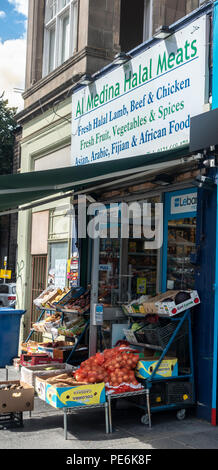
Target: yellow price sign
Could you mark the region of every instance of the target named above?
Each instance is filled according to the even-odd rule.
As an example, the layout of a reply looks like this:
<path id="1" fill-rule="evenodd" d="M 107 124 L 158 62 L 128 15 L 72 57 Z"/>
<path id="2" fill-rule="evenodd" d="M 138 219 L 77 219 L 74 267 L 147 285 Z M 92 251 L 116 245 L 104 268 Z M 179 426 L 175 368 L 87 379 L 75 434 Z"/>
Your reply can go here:
<path id="1" fill-rule="evenodd" d="M 137 278 L 137 294 L 146 294 L 146 278 Z"/>
<path id="2" fill-rule="evenodd" d="M 12 272 L 13 271 L 9 270 L 0 269 L 0 278 L 7 279 L 11 279 L 11 276 Z"/>

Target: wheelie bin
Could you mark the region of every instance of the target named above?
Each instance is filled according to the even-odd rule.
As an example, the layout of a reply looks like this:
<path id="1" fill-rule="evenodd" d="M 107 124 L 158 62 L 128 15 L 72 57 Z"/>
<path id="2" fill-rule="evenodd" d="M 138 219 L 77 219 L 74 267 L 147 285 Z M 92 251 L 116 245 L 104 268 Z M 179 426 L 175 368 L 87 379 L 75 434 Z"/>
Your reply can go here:
<path id="1" fill-rule="evenodd" d="M 20 324 L 21 316 L 27 311 L 23 310 L 17 310 L 13 308 L 0 308 L 0 368 L 4 368 L 7 365 L 11 365 L 14 357 L 15 359 L 18 354 L 19 340 L 20 328 Z"/>

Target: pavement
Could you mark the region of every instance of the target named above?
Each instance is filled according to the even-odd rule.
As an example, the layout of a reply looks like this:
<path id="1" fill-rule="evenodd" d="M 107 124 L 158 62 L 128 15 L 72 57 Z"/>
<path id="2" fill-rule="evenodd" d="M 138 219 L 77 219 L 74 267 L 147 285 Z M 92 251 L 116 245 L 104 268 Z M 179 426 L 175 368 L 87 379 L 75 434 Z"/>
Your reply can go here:
<path id="1" fill-rule="evenodd" d="M 193 411 L 189 410 L 185 419 L 181 421 L 177 420 L 175 411 L 158 412 L 152 415 L 152 428 L 141 424 L 141 418 L 143 411 L 133 406 L 129 406 L 125 400 L 117 400 L 118 405 L 113 411 L 113 433 L 105 434 L 105 414 L 103 409 L 78 410 L 68 416 L 68 430 L 67 441 L 64 437 L 63 412 L 55 409 L 37 397 L 35 397 L 33 410 L 30 417 L 29 412 L 23 412 L 24 427 L 20 428 L 6 428 L 0 430 L 0 449 L 69 449 L 73 450 L 84 449 L 88 450 L 103 449 L 126 449 L 130 450 L 143 449 L 218 449 L 218 428 L 205 421 L 196 418 Z M 19 372 L 10 366 L 8 376 L 9 380 L 19 379 Z M 6 380 L 5 369 L 0 369 L 0 381 Z"/>

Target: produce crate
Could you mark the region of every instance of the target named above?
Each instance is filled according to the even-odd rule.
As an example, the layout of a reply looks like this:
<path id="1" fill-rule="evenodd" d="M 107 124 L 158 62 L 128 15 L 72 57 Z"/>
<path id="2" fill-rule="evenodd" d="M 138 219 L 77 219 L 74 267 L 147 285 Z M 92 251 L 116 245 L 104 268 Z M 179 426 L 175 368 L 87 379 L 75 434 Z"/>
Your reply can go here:
<path id="1" fill-rule="evenodd" d="M 51 363 L 49 362 L 48 364 L 25 367 L 23 366 L 21 369 L 21 381 L 26 383 L 34 387 L 35 387 L 35 376 L 42 377 L 45 375 L 47 376 L 51 375 L 52 376 L 56 374 L 57 373 L 61 374 L 60 373 L 67 370 L 73 370 L 73 367 L 69 365 L 61 363 Z"/>
<path id="2" fill-rule="evenodd" d="M 165 383 L 153 383 L 152 386 L 150 393 L 150 405 L 153 406 L 159 406 L 165 404 L 166 404 L 166 387 Z"/>
<path id="3" fill-rule="evenodd" d="M 166 382 L 166 400 L 167 404 L 175 404 L 179 403 L 188 404 L 194 404 L 194 392 L 193 387 L 194 387 L 192 383 L 187 381 L 175 381 L 170 382 Z"/>
<path id="4" fill-rule="evenodd" d="M 42 364 L 47 364 L 51 361 L 48 354 L 33 353 L 31 354 L 21 354 L 20 360 L 20 364 L 23 366 L 30 366 Z"/>
<path id="5" fill-rule="evenodd" d="M 73 299 L 75 300 L 85 293 L 85 289 L 82 287 L 74 287 L 70 289 L 70 290 L 60 301 L 55 304 L 57 308 L 58 307 L 62 307 L 68 302 Z"/>
<path id="6" fill-rule="evenodd" d="M 21 381 L 17 380 L 15 381 L 8 381 L 0 382 L 0 411 L 4 414 L 27 411 L 32 411 L 34 408 L 34 388 L 31 386 Z M 17 388 L 12 389 L 11 386 L 15 387 Z M 21 389 L 18 387 L 22 387 Z"/>
<path id="7" fill-rule="evenodd" d="M 11 428 L 23 427 L 23 413 L 21 412 L 12 412 L 10 413 L 6 413 L 0 414 L 0 430 L 4 429 Z"/>
<path id="8" fill-rule="evenodd" d="M 152 324 L 148 324 L 135 332 L 136 339 L 140 343 L 146 344 L 154 346 L 157 346 L 162 349 L 165 349 L 170 339 L 178 325 L 178 322 L 169 321 L 164 319 L 160 319 L 158 323 Z M 175 341 L 176 341 L 188 333 L 187 326 L 183 324 L 175 337 Z"/>

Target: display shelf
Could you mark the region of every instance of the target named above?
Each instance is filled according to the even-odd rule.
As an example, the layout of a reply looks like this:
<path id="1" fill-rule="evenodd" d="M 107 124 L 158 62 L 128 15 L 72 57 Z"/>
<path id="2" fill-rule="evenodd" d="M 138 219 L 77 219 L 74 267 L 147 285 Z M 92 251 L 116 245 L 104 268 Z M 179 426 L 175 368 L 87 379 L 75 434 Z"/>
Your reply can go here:
<path id="1" fill-rule="evenodd" d="M 137 267 L 134 266 L 136 265 L 132 265 L 132 269 L 136 270 L 140 269 L 140 270 L 142 269 L 147 270 L 145 269 L 150 270 L 156 270 L 156 266 L 145 266 L 137 265 Z"/>
<path id="2" fill-rule="evenodd" d="M 143 343 L 128 343 L 133 346 L 147 348 L 153 350 L 153 349 L 158 351 L 162 351 L 162 348 L 156 345 L 154 345 Z"/>
<path id="3" fill-rule="evenodd" d="M 176 319 L 177 324 L 175 329 L 171 333 L 168 339 L 166 336 L 166 344 L 164 348 L 161 348 L 161 353 L 155 364 L 154 368 L 149 376 L 141 379 L 146 391 L 147 402 L 146 406 L 139 404 L 135 405 L 147 412 L 147 415 L 142 416 L 141 421 L 144 424 L 148 424 L 151 428 L 151 413 L 153 412 L 165 410 L 176 409 L 182 410 L 187 407 L 195 405 L 194 380 L 194 369 L 193 354 L 192 339 L 191 316 L 189 309 L 182 313 L 181 317 Z M 189 354 L 189 366 L 187 369 L 187 374 L 185 373 L 181 375 L 167 377 L 161 376 L 157 376 L 156 374 L 162 362 L 167 356 L 168 352 L 180 333 L 182 327 L 185 323 L 186 320 L 188 322 L 187 331 Z M 152 406 L 150 402 L 150 392 L 152 392 L 152 385 L 158 382 L 166 383 L 170 382 L 171 383 L 178 381 L 185 378 L 193 389 L 192 401 L 186 404 L 184 398 L 180 403 L 175 401 L 164 404 Z M 132 342 L 132 346 L 139 347 L 142 343 L 137 344 Z M 150 349 L 156 349 L 157 347 L 155 347 L 150 344 Z M 147 343 L 142 346 L 148 347 Z M 171 318 L 171 322 L 176 320 Z M 132 316 L 130 313 L 126 316 Z M 138 318 L 142 316 L 136 315 Z"/>
<path id="4" fill-rule="evenodd" d="M 169 223 L 168 226 L 170 228 L 182 229 L 191 228 L 196 228 L 196 224 L 173 224 Z"/>
<path id="5" fill-rule="evenodd" d="M 174 245 L 184 246 L 187 247 L 185 246 L 190 247 L 195 247 L 196 245 L 197 244 L 187 241 L 183 242 L 174 240 L 169 240 L 168 243 L 169 246 Z"/>
<path id="6" fill-rule="evenodd" d="M 157 254 L 158 253 L 147 253 L 146 251 L 144 252 L 128 252 L 128 255 L 135 256 L 147 256 L 145 257 L 150 256 L 155 256 L 156 258 Z"/>

